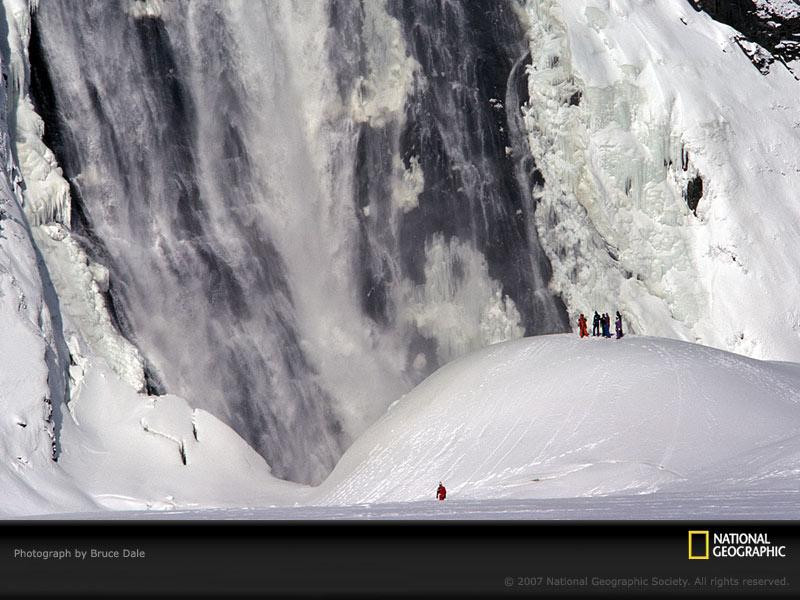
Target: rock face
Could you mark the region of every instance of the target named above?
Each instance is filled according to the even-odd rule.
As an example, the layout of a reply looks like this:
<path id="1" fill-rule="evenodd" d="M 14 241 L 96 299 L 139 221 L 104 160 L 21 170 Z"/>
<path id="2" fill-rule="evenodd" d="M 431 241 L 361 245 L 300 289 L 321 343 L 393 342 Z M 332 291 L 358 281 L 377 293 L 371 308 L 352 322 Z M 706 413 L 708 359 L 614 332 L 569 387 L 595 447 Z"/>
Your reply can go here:
<path id="1" fill-rule="evenodd" d="M 736 39 L 742 50 L 762 73 L 768 73 L 775 61 L 781 63 L 799 78 L 800 42 L 800 4 L 794 0 L 687 0 L 696 10 L 706 12 L 717 21 L 729 25 L 741 33 Z"/>

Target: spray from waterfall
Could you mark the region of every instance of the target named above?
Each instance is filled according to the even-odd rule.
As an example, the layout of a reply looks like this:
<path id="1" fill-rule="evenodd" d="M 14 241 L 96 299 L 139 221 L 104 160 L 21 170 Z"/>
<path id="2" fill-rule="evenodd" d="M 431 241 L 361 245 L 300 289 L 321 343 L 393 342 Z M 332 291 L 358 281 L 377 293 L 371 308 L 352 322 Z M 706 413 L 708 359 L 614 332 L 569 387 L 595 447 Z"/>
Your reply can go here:
<path id="1" fill-rule="evenodd" d="M 474 5 L 450 1 L 405 2 L 134 2 L 119 4 L 69 0 L 40 4 L 35 19 L 36 60 L 30 65 L 40 84 L 33 91 L 52 148 L 70 185 L 72 235 L 94 262 L 108 269 L 108 297 L 117 328 L 142 352 L 150 392 L 175 392 L 227 421 L 268 460 L 277 476 L 313 484 L 321 481 L 353 438 L 382 414 L 386 406 L 444 362 L 477 347 L 526 334 L 562 331 L 567 327 L 562 303 L 547 289 L 549 271 L 534 228 L 525 136 L 519 131 L 519 107 L 507 107 L 526 48 L 523 33 L 510 4 Z"/>

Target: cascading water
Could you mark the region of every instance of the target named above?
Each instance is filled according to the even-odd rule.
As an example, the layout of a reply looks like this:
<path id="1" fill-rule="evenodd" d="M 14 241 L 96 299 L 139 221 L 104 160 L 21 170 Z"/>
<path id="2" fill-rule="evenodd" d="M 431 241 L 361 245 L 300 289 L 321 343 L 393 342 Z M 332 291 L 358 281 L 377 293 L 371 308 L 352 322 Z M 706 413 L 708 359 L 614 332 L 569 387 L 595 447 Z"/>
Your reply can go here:
<path id="1" fill-rule="evenodd" d="M 562 331 L 568 328 L 564 306 L 546 287 L 550 277 L 549 266 L 531 224 L 534 207 L 531 191 L 538 175 L 528 145 L 520 108 L 527 99 L 526 61 L 530 62 L 524 31 L 512 3 L 496 3 L 408 0 L 391 4 L 390 11 L 402 22 L 410 53 L 421 65 L 421 79 L 406 107 L 407 122 L 400 138 L 404 162 L 418 161 L 427 183 L 419 198 L 419 210 L 409 213 L 400 226 L 399 238 L 409 276 L 420 283 L 422 245 L 414 241 L 442 234 L 446 240 L 454 237 L 480 253 L 487 265 L 489 277 L 500 284 L 519 312 L 519 324 L 527 335 Z"/>
<path id="2" fill-rule="evenodd" d="M 520 335 L 566 330 L 565 307 L 548 289 L 549 267 L 532 224 L 532 189 L 539 181 L 520 122 L 526 43 L 513 5 L 504 3 L 429 1 L 407 2 L 140 2 L 111 3 L 62 0 L 39 5 L 31 42 L 32 91 L 46 123 L 46 136 L 71 184 L 73 231 L 91 255 L 111 270 L 110 296 L 119 327 L 147 359 L 150 388 L 180 394 L 226 420 L 269 461 L 278 477 L 317 483 L 331 470 L 345 446 L 391 402 L 443 362 L 471 349 Z"/>

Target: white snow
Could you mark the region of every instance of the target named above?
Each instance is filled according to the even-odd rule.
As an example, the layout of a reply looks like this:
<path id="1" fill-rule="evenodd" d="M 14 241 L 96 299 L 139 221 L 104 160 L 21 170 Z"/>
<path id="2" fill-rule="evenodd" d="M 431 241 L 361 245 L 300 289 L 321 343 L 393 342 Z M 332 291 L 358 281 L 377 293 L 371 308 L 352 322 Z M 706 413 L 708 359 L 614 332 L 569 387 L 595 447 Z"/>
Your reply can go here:
<path id="1" fill-rule="evenodd" d="M 627 336 L 618 341 L 555 334 L 493 345 L 444 366 L 390 408 L 387 414 L 356 441 L 312 498 L 315 504 L 347 505 L 364 503 L 411 502 L 432 498 L 438 480 L 445 481 L 451 498 L 479 500 L 586 497 L 659 493 L 710 494 L 724 490 L 797 490 L 800 479 L 800 365 L 768 363 L 685 342 L 649 337 Z"/>
<path id="2" fill-rule="evenodd" d="M 792 520 L 797 518 L 797 505 L 800 495 L 796 490 L 782 492 L 749 490 L 732 495 L 728 492 L 708 493 L 668 493 L 581 498 L 484 500 L 448 498 L 444 503 L 429 499 L 412 502 L 392 502 L 371 504 L 315 506 L 311 505 L 279 506 L 266 508 L 188 509 L 167 509 L 159 511 L 123 511 L 96 513 L 69 513 L 54 515 L 43 515 L 37 518 L 125 520 L 145 519 L 150 520 L 359 520 L 651 520 L 750 520 L 754 518 L 769 520 Z"/>
<path id="3" fill-rule="evenodd" d="M 18 115 L 5 109 L 19 82 L 11 75 L 0 89 L 0 165 L 0 321 L 2 328 L 0 339 L 0 488 L 3 502 L 0 508 L 13 507 L 13 512 L 45 512 L 90 506 L 86 497 L 68 477 L 56 468 L 53 459 L 60 452 L 58 436 L 63 414 L 64 379 L 57 370 L 59 326 L 58 315 L 51 312 L 55 295 L 43 279 L 39 260 L 22 207 L 24 193 L 10 130 Z M 10 57 L 2 53 L 2 73 L 8 74 Z M 6 7 L 7 13 L 20 7 L 10 2 Z"/>
<path id="4" fill-rule="evenodd" d="M 303 500 L 309 488 L 274 478 L 263 458 L 250 448 L 233 430 L 205 411 L 191 408 L 183 399 L 173 396 L 150 397 L 137 392 L 117 376 L 101 357 L 83 355 L 75 337 L 68 343 L 74 364 L 70 368 L 71 397 L 68 405 L 59 407 L 58 434 L 60 452 L 57 463 L 51 460 L 50 436 L 54 424 L 43 418 L 47 376 L 44 360 L 32 361 L 29 353 L 18 351 L 26 336 L 11 328 L 0 344 L 0 360 L 9 368 L 0 372 L 1 390 L 16 390 L 16 394 L 0 394 L 4 417 L 0 423 L 1 454 L 0 481 L 3 490 L 0 502 L 0 517 L 77 511 L 93 513 L 104 510 L 154 510 L 287 505 Z M 6 339 L 16 344 L 16 352 L 8 351 Z M 40 364 L 40 374 L 31 367 Z"/>
<path id="5" fill-rule="evenodd" d="M 314 488 L 275 481 L 263 461 L 215 419 L 173 397 L 154 399 L 134 395 L 118 382 L 107 396 L 109 370 L 94 367 L 71 404 L 74 422 L 65 423 L 63 469 L 100 507 L 129 510 L 109 517 L 122 518 L 159 518 L 220 519 L 333 519 L 620 518 L 797 518 L 800 473 L 800 364 L 763 362 L 687 342 L 629 335 L 620 340 L 584 339 L 571 335 L 552 335 L 495 344 L 446 365 L 389 408 L 388 413 L 353 444 L 324 484 Z M 64 508 L 67 518 L 97 518 L 97 510 Z M 438 504 L 432 497 L 439 479 L 448 486 L 448 501 Z M 183 444 L 187 465 L 183 466 L 179 445 Z"/>
<path id="6" fill-rule="evenodd" d="M 103 508 L 116 509 L 168 508 L 194 506 L 261 506 L 277 503 L 288 493 L 293 501 L 303 497 L 302 486 L 274 479 L 264 459 L 248 446 L 233 430 L 205 411 L 191 408 L 183 399 L 171 395 L 150 397 L 137 393 L 118 379 L 109 368 L 90 359 L 86 363 L 71 369 L 75 385 L 62 435 L 63 453 L 58 463 L 78 486 Z"/>
<path id="7" fill-rule="evenodd" d="M 534 156 L 546 179 L 536 225 L 554 269 L 553 287 L 562 294 L 571 312 L 608 304 L 622 306 L 636 332 L 691 340 L 759 358 L 800 361 L 800 317 L 796 305 L 796 290 L 800 288 L 800 272 L 794 267 L 800 238 L 800 206 L 795 200 L 800 181 L 799 84 L 787 70 L 775 68 L 764 77 L 733 42 L 735 32 L 679 0 L 642 3 L 625 0 L 530 0 L 527 4 L 533 62 L 529 80 L 530 102 L 525 114 Z M 689 180 L 699 174 L 703 180 L 703 194 L 694 217 L 683 197 Z M 577 91 L 582 95 L 578 105 L 567 102 Z"/>

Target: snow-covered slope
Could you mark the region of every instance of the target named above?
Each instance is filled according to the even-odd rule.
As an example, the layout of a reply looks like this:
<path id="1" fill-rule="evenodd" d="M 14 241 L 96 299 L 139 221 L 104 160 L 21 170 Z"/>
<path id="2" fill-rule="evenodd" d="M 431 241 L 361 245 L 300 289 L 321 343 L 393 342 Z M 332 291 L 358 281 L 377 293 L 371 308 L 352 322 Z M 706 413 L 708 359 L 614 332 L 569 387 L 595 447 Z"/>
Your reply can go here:
<path id="1" fill-rule="evenodd" d="M 99 359 L 86 359 L 71 367 L 73 393 L 61 438 L 64 450 L 58 464 L 74 482 L 102 508 L 121 509 L 228 506 L 260 506 L 300 500 L 307 488 L 272 478 L 268 464 L 231 429 L 204 410 L 191 408 L 183 399 L 170 395 L 154 397 L 136 393 Z"/>
<path id="2" fill-rule="evenodd" d="M 686 342 L 630 335 L 620 340 L 582 339 L 569 335 L 549 335 L 492 345 L 444 366 L 400 400 L 347 451 L 329 478 L 316 488 L 274 480 L 263 460 L 222 423 L 175 397 L 148 398 L 129 389 L 107 366 L 82 363 L 71 367 L 77 390 L 60 436 L 65 451 L 49 471 L 30 470 L 38 479 L 27 479 L 49 500 L 32 502 L 33 492 L 4 494 L 3 515 L 68 511 L 82 517 L 107 509 L 130 510 L 130 518 L 147 518 L 153 508 L 178 518 L 558 518 L 685 518 L 692 515 L 750 518 L 769 513 L 784 518 L 796 515 L 796 496 L 800 480 L 800 364 L 765 362 Z M 434 488 L 440 479 L 449 487 L 449 504 L 440 510 L 430 505 Z"/>
<path id="3" fill-rule="evenodd" d="M 439 479 L 445 481 L 452 498 L 556 498 L 682 490 L 704 494 L 726 489 L 797 489 L 800 479 L 800 364 L 768 363 L 685 342 L 648 337 L 627 336 L 618 341 L 555 334 L 497 344 L 446 365 L 391 407 L 390 412 L 356 441 L 312 499 L 318 504 L 344 504 L 410 501 L 431 498 Z"/>
<path id="4" fill-rule="evenodd" d="M 0 343 L 1 418 L 0 423 L 0 485 L 0 516 L 48 514 L 69 511 L 96 512 L 104 509 L 133 510 L 203 507 L 266 506 L 300 501 L 309 489 L 272 477 L 269 465 L 230 428 L 205 411 L 191 408 L 183 399 L 169 395 L 154 397 L 136 392 L 111 369 L 103 358 L 95 355 L 81 356 L 77 339 L 70 339 L 70 403 L 57 404 L 53 413 L 47 387 L 46 338 L 32 323 L 8 314 L 10 303 L 0 298 L 0 309 L 7 325 Z M 33 296 L 27 302 L 41 302 Z"/>
<path id="5" fill-rule="evenodd" d="M 532 61 L 528 83 L 530 98 L 525 110 L 533 155 L 544 176 L 536 222 L 554 271 L 553 284 L 573 312 L 609 305 L 621 306 L 636 332 L 695 341 L 759 358 L 800 361 L 800 315 L 796 298 L 800 283 L 797 256 L 800 245 L 800 112 L 800 82 L 779 62 L 763 75 L 735 41 L 742 35 L 681 0 L 528 0 Z"/>
<path id="6" fill-rule="evenodd" d="M 3 415 L 0 430 L 4 460 L 0 465 L 0 516 L 35 515 L 68 511 L 97 512 L 106 509 L 117 510 L 265 506 L 300 501 L 308 488 L 273 478 L 268 464 L 231 429 L 205 411 L 191 408 L 183 399 L 171 395 L 156 397 L 140 394 L 123 382 L 101 357 L 71 354 L 78 362 L 70 367 L 72 396 L 62 414 L 48 420 L 48 396 L 41 390 L 47 381 L 46 371 L 38 378 L 30 377 L 39 363 L 32 351 L 43 347 L 41 339 L 27 337 L 16 327 L 9 327 L 7 344 L 0 343 L 0 359 L 20 378 L 4 374 L 0 382 L 17 393 L 0 396 Z M 57 462 L 51 459 L 53 429 L 57 432 Z M 6 347 L 13 344 L 17 347 L 11 353 Z"/>

